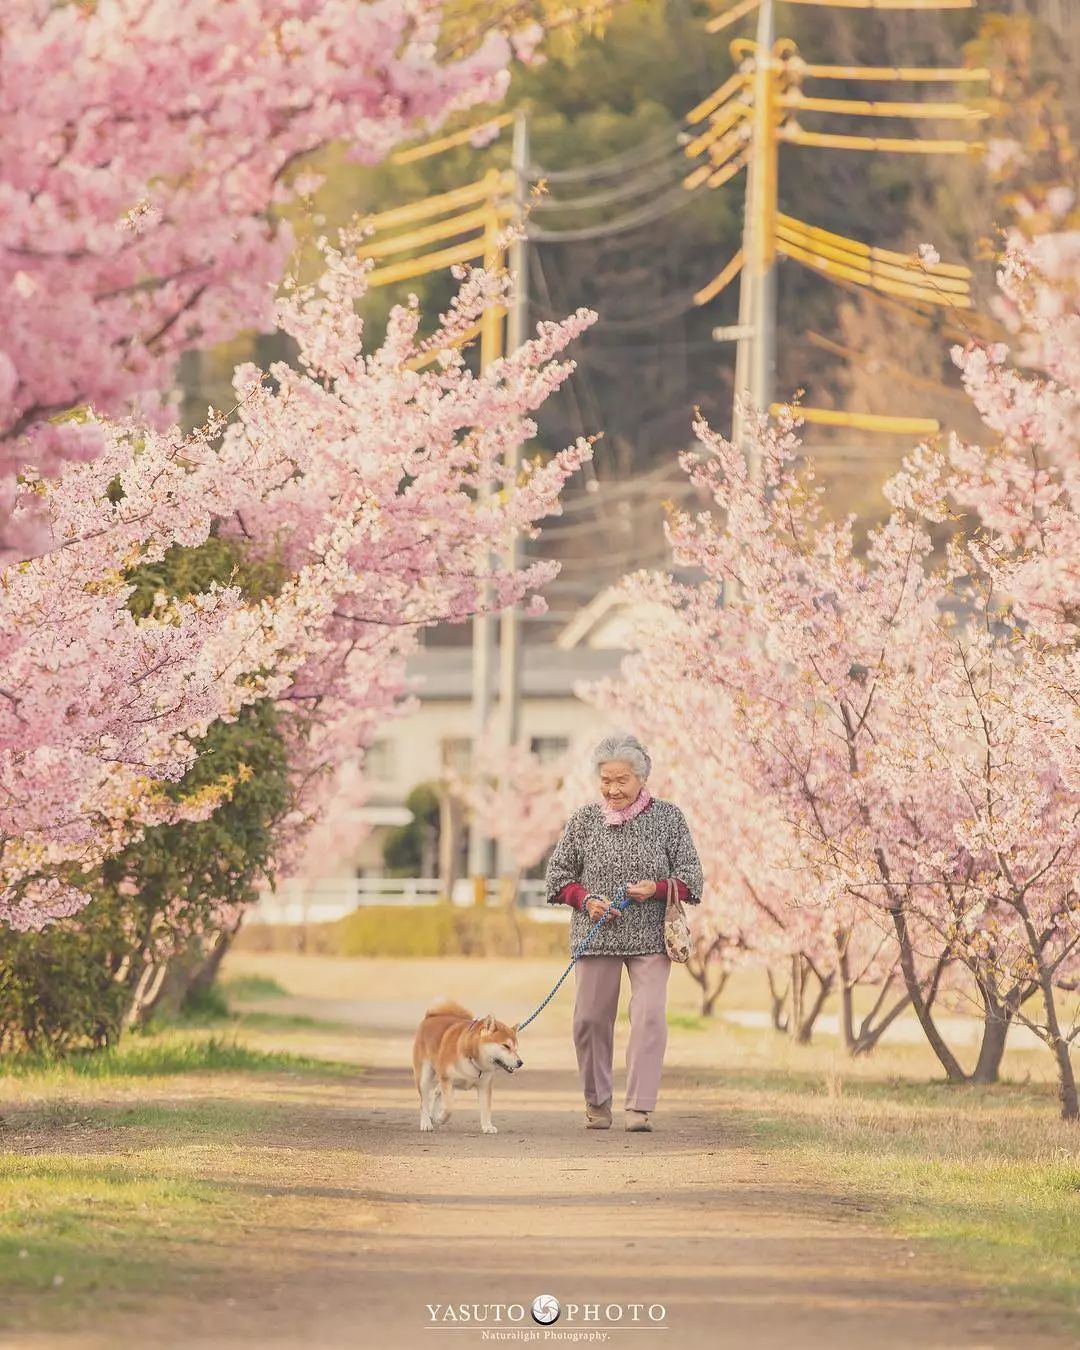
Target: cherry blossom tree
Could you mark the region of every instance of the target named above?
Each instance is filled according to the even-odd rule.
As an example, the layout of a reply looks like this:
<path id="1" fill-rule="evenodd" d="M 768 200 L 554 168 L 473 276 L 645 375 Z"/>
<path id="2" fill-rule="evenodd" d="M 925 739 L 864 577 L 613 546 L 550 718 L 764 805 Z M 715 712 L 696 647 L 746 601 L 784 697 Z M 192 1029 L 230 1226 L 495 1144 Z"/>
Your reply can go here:
<path id="1" fill-rule="evenodd" d="M 798 842 L 784 818 L 777 799 L 762 790 L 754 760 L 739 732 L 739 711 L 724 688 L 687 674 L 681 660 L 681 616 L 668 580 L 640 573 L 623 586 L 631 602 L 633 655 L 625 660 L 619 678 L 594 684 L 586 692 L 590 700 L 635 726 L 655 751 L 658 789 L 672 791 L 690 819 L 708 882 L 703 902 L 690 915 L 696 945 L 689 971 L 701 986 L 703 1011 L 710 1013 L 732 970 L 742 967 L 764 968 L 770 985 L 773 1025 L 806 1044 L 830 994 L 840 991 L 845 1042 L 854 1054 L 868 1051 L 907 1003 L 904 994 L 892 998 L 897 975 L 886 935 L 860 921 L 853 905 L 820 903 L 813 876 L 800 861 Z M 856 1029 L 852 997 L 858 985 L 871 982 L 878 986 L 877 1003 Z M 689 750 L 686 727 L 708 729 Z"/>
<path id="2" fill-rule="evenodd" d="M 511 572 L 490 560 L 503 556 L 508 536 L 557 511 L 560 487 L 591 451 L 587 442 L 508 472 L 505 451 L 535 434 L 530 415 L 572 369 L 557 353 L 593 319 L 587 311 L 540 327 L 535 337 L 476 377 L 453 345 L 487 305 L 501 299 L 506 281 L 478 272 L 468 277 L 434 337 L 420 343 L 416 309 L 395 310 L 383 347 L 365 355 L 355 308 L 366 272 L 348 234 L 341 249 L 326 245 L 326 270 L 315 286 L 294 286 L 278 306 L 278 321 L 299 347 L 299 365 L 237 371 L 238 406 L 232 420 L 187 437 L 99 423 L 108 449 L 95 460 L 71 466 L 54 481 L 31 477 L 22 492 L 45 508 L 52 538 L 39 557 L 6 568 L 2 596 L 3 771 L 6 789 L 3 917 L 33 927 L 85 904 L 85 892 L 57 878 L 63 864 L 91 865 L 162 816 L 151 780 L 181 776 L 196 754 L 199 732 L 251 699 L 276 701 L 290 750 L 296 802 L 291 827 L 298 839 L 341 765 L 356 758 L 404 692 L 404 661 L 423 627 L 534 596 L 556 567 L 542 562 Z M 128 571 L 176 546 L 198 548 L 212 528 L 243 543 L 253 556 L 273 555 L 285 578 L 276 595 L 252 605 L 234 588 L 220 587 L 162 603 L 142 621 L 130 614 Z M 477 491 L 483 478 L 501 489 L 490 496 Z M 439 359 L 421 370 L 416 364 L 433 352 Z"/>
<path id="3" fill-rule="evenodd" d="M 1080 934 L 1075 876 L 1080 824 L 1075 719 L 1080 674 L 1077 644 L 1077 403 L 1080 320 L 1074 269 L 1080 241 L 1070 236 L 1016 242 L 1001 271 L 1003 311 L 1017 329 L 1020 369 L 1009 364 L 1007 350 L 974 344 L 955 354 L 989 433 L 986 448 L 958 440 L 917 449 L 885 490 L 893 512 L 857 551 L 851 521 L 827 520 L 811 472 L 799 469 L 792 421 L 751 423 L 762 474 L 752 477 L 741 451 L 699 423 L 702 452 L 683 461 L 713 509 L 670 516 L 669 531 L 677 563 L 702 572 L 697 585 L 644 577 L 631 584 L 665 610 L 665 622 L 614 691 L 651 724 L 669 699 L 666 669 L 682 672 L 668 713 L 698 727 L 697 746 L 735 742 L 726 759 L 740 786 L 725 797 L 712 780 L 705 795 L 728 806 L 722 825 L 738 840 L 743 818 L 776 815 L 784 827 L 776 853 L 752 852 L 754 875 L 786 876 L 786 903 L 820 907 L 835 932 L 850 927 L 865 953 L 901 971 L 903 991 L 950 1080 L 994 1078 L 1010 1024 L 1020 1020 L 1055 1053 L 1064 1116 L 1079 1115 L 1070 1052 L 1078 1030 L 1063 1014 L 1059 991 L 1075 987 Z M 985 1024 L 978 1062 L 969 1075 L 934 1020 L 933 1005 L 944 987 L 977 999 Z M 694 701 L 696 687 L 714 702 Z"/>
<path id="4" fill-rule="evenodd" d="M 471 828 L 482 828 L 486 837 L 505 849 L 511 870 L 499 880 L 504 889 L 503 902 L 514 907 L 522 876 L 543 861 L 556 842 L 570 814 L 595 795 L 587 747 L 579 737 L 560 754 L 548 760 L 536 753 L 523 740 L 507 746 L 503 729 L 495 715 L 486 729 L 466 770 L 448 773 L 443 789 L 462 808 Z"/>
<path id="5" fill-rule="evenodd" d="M 150 824 L 205 816 L 229 787 L 226 782 L 178 805 L 157 786 L 181 778 L 194 762 L 197 740 L 213 720 L 233 716 L 246 702 L 283 693 L 329 612 L 323 569 L 299 571 L 275 599 L 252 606 L 235 587 L 214 586 L 183 601 L 161 598 L 150 617 L 137 621 L 127 604 L 134 588 L 124 573 L 134 562 L 159 558 L 172 546 L 195 547 L 206 539 L 217 515 L 231 512 L 245 489 L 244 476 L 223 476 L 207 432 L 168 437 L 137 427 L 100 427 L 104 451 L 90 464 L 75 465 L 59 481 L 32 480 L 23 488 L 52 530 L 52 546 L 36 557 L 6 567 L 0 577 L 0 777 L 4 790 L 0 818 L 0 920 L 19 928 L 36 927 L 81 907 L 89 896 L 68 873 L 94 866 Z M 327 544 L 325 568 L 343 567 L 337 544 Z"/>
<path id="6" fill-rule="evenodd" d="M 441 0 L 191 0 L 102 0 L 88 5 L 26 0 L 6 12 L 0 32 L 0 117 L 5 127 L 0 157 L 0 287 L 6 319 L 0 350 L 0 432 L 3 490 L 26 461 L 49 473 L 59 458 L 82 458 L 100 449 L 97 422 L 49 422 L 73 406 L 90 405 L 104 415 L 156 410 L 180 352 L 270 325 L 274 290 L 293 244 L 283 208 L 313 186 L 310 157 L 333 140 L 362 162 L 377 162 L 401 139 L 436 125 L 452 111 L 500 97 L 506 86 L 515 24 L 523 30 L 523 54 L 536 43 L 536 25 L 527 5 L 469 33 L 465 42 L 443 43 L 445 7 Z"/>
<path id="7" fill-rule="evenodd" d="M 238 417 L 224 437 L 224 452 L 232 460 L 277 456 L 272 489 L 239 510 L 227 527 L 256 556 L 268 552 L 298 573 L 311 562 L 327 518 L 347 521 L 353 534 L 346 584 L 336 591 L 322 650 L 305 664 L 284 702 L 296 725 L 292 752 L 301 809 L 309 801 L 314 812 L 339 787 L 335 772 L 371 740 L 380 721 L 395 711 L 405 692 L 404 662 L 425 627 L 463 620 L 486 605 L 497 610 L 533 594 L 535 610 L 543 607 L 537 593 L 558 565 L 539 561 L 512 573 L 492 559 L 501 557 L 511 532 L 534 532 L 535 522 L 558 511 L 561 486 L 592 451 L 586 439 L 557 454 L 526 459 L 516 471 L 506 469 L 515 448 L 536 436 L 532 414 L 572 370 L 572 364 L 554 359 L 595 317 L 585 309 L 563 322 L 539 324 L 537 335 L 475 377 L 456 344 L 487 306 L 504 300 L 507 280 L 476 271 L 466 280 L 433 337 L 419 340 L 420 314 L 415 307 L 394 310 L 383 346 L 371 356 L 362 355 L 362 325 L 354 313 L 368 267 L 357 260 L 347 231 L 344 249 L 326 247 L 327 269 L 317 286 L 296 287 L 278 305 L 278 322 L 299 348 L 298 369 L 280 362 L 269 370 L 276 388 L 255 402 L 241 397 L 259 373 L 248 367 L 237 370 Z M 414 367 L 434 353 L 438 359 L 423 369 Z M 478 491 L 483 481 L 495 485 L 490 495 Z"/>
<path id="8" fill-rule="evenodd" d="M 951 438 L 943 448 L 921 453 L 893 487 L 898 501 L 934 521 L 969 512 L 970 528 L 950 549 L 949 566 L 971 597 L 974 618 L 918 711 L 936 764 L 943 766 L 963 794 L 966 809 L 955 827 L 971 859 L 964 880 L 972 895 L 959 925 L 963 955 L 1005 1023 L 1018 1019 L 1043 1040 L 1056 1057 L 1064 1116 L 1080 1116 L 1070 1050 L 1080 1026 L 1068 1024 L 1057 991 L 1076 987 L 1080 927 L 1076 875 L 1080 789 L 1075 721 L 1080 679 L 1077 547 L 1080 542 L 1080 294 L 1077 281 L 1080 233 L 1066 232 L 1029 239 L 1014 232 L 1000 270 L 1000 315 L 1015 333 L 1018 367 L 1010 364 L 1004 345 L 955 351 L 964 381 L 993 439 L 986 448 Z M 965 734 L 930 738 L 928 726 L 946 720 Z M 924 861 L 940 866 L 936 852 Z"/>
<path id="9" fill-rule="evenodd" d="M 878 933 L 893 931 L 895 947 L 885 966 L 898 959 L 907 996 L 950 1077 L 966 1075 L 933 1021 L 932 1006 L 945 973 L 956 958 L 955 948 L 910 904 L 909 883 L 919 874 L 903 846 L 915 819 L 934 809 L 948 821 L 955 804 L 944 783 L 940 802 L 900 776 L 898 764 L 883 751 L 911 734 L 904 682 L 923 669 L 927 634 L 935 632 L 946 590 L 945 580 L 928 566 L 931 540 L 917 514 L 897 515 L 872 535 L 867 557 L 856 555 L 851 520 L 828 522 L 810 476 L 794 471 L 797 444 L 790 423 L 773 426 L 759 418 L 753 423 L 763 471 L 760 482 L 751 476 L 741 452 L 701 423 L 696 428 L 705 454 L 684 461 L 697 484 L 713 500 L 713 513 L 673 514 L 668 527 L 677 562 L 705 573 L 697 586 L 661 578 L 646 582 L 652 602 L 666 602 L 673 629 L 662 640 L 683 677 L 677 706 L 687 708 L 687 684 L 721 694 L 702 743 L 737 737 L 738 781 L 732 812 L 753 815 L 772 802 L 787 834 L 780 851 L 784 871 L 771 880 L 789 899 L 825 910 L 819 936 L 832 932 L 838 953 L 850 951 L 851 897 L 855 896 Z M 663 675 L 636 696 L 640 708 L 664 702 Z M 753 886 L 770 858 L 757 850 L 741 855 L 753 860 Z M 641 664 L 642 679 L 663 668 L 655 660 Z M 861 943 L 869 955 L 881 942 L 872 936 Z"/>

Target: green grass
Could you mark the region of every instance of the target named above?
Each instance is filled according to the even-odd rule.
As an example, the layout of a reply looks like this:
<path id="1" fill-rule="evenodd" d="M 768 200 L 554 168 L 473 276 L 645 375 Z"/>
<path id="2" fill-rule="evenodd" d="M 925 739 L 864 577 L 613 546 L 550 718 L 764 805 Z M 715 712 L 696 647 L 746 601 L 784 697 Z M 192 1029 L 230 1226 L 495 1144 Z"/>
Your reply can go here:
<path id="1" fill-rule="evenodd" d="M 932 1081 L 900 1081 L 888 1071 L 903 1055 L 883 1047 L 876 1062 L 853 1070 L 833 1050 L 811 1050 L 803 1067 L 718 1069 L 717 1078 L 727 1083 L 735 1115 L 756 1143 L 780 1155 L 801 1176 L 814 1177 L 825 1190 L 866 1200 L 882 1223 L 905 1236 L 934 1243 L 950 1262 L 982 1277 L 997 1293 L 1029 1310 L 1061 1313 L 1080 1331 L 1080 1129 L 1059 1121 L 1054 1088 L 1050 1083 L 1006 1082 L 987 1088 L 955 1087 Z"/>
<path id="2" fill-rule="evenodd" d="M 119 1045 L 98 1051 L 81 1051 L 61 1059 L 40 1055 L 0 1056 L 0 1075 L 55 1081 L 74 1078 L 107 1079 L 157 1076 L 207 1072 L 272 1072 L 281 1070 L 339 1072 L 348 1067 L 284 1051 L 254 1049 L 236 1040 L 218 1036 L 198 1037 L 167 1030 L 145 1035 L 129 1035 Z"/>
<path id="3" fill-rule="evenodd" d="M 151 1286 L 167 1265 L 172 1281 L 205 1274 L 196 1244 L 198 1235 L 214 1211 L 229 1203 L 225 1195 L 209 1182 L 155 1173 L 137 1163 L 81 1157 L 18 1158 L 6 1154 L 0 1160 L 0 1286 L 8 1297 L 17 1290 L 31 1292 L 49 1291 L 55 1303 L 65 1308 L 90 1293 L 117 1293 Z M 184 1261 L 175 1260 L 177 1242 L 191 1246 Z M 4 1325 L 4 1310 L 0 1306 L 0 1325 Z"/>
<path id="4" fill-rule="evenodd" d="M 259 1011 L 248 1012 L 244 1011 L 232 1014 L 230 1020 L 234 1022 L 238 1029 L 247 1029 L 264 1031 L 317 1030 L 326 1033 L 355 1032 L 357 1028 L 354 1023 L 328 1020 L 301 1014 L 272 1013 Z"/>
<path id="5" fill-rule="evenodd" d="M 282 997 L 287 996 L 289 991 L 275 978 L 257 973 L 249 973 L 232 977 L 223 981 L 220 986 L 227 999 L 252 1000 Z"/>
<path id="6" fill-rule="evenodd" d="M 172 1293 L 200 1290 L 222 1278 L 220 1251 L 260 1222 L 265 1207 L 283 1202 L 267 1198 L 280 1176 L 281 1148 L 291 1146 L 296 1134 L 293 1078 L 311 1076 L 311 1091 L 339 1091 L 344 1076 L 359 1073 L 357 1067 L 274 1049 L 260 1050 L 233 1038 L 173 1030 L 128 1036 L 114 1049 L 56 1060 L 33 1056 L 5 1060 L 0 1067 L 8 1076 L 0 1139 L 0 1328 L 42 1326 L 105 1298 L 120 1307 L 166 1280 Z"/>

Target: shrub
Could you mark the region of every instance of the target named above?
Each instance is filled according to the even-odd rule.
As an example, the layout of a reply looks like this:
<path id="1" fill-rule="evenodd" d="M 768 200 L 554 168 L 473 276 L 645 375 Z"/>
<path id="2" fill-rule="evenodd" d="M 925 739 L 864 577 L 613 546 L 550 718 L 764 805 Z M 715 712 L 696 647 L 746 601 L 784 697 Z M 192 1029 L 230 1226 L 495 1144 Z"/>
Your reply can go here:
<path id="1" fill-rule="evenodd" d="M 0 930 L 0 1051 L 63 1054 L 80 1045 L 97 1049 L 116 1042 L 129 1001 L 127 990 L 112 976 L 111 959 L 115 926 L 111 917 L 91 907 L 81 923 L 56 924 L 40 933 Z"/>

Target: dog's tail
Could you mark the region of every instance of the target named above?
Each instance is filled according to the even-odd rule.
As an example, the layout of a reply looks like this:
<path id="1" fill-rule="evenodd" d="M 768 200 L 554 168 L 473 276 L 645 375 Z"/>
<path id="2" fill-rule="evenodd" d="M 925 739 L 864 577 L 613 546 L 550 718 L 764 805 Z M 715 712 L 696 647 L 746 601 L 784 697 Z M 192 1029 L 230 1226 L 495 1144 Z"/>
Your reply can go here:
<path id="1" fill-rule="evenodd" d="M 429 1006 L 425 1013 L 425 1017 L 440 1015 L 458 1015 L 472 1020 L 473 1014 L 464 1008 L 456 1001 L 445 998 L 439 998 Z"/>

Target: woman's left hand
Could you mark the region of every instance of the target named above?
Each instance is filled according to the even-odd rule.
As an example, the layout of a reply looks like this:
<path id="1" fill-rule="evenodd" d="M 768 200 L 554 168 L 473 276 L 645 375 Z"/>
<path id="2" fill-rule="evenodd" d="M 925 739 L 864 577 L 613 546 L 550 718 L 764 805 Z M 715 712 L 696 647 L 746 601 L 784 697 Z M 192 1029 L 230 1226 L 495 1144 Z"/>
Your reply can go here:
<path id="1" fill-rule="evenodd" d="M 626 895 L 636 901 L 645 901 L 653 898 L 656 894 L 657 887 L 655 881 L 649 880 L 643 880 L 626 887 Z"/>

